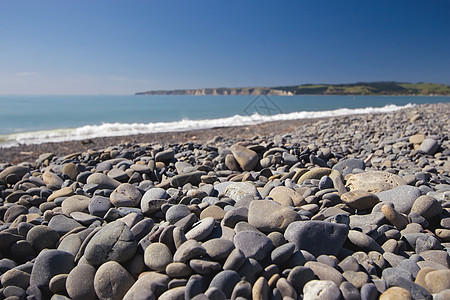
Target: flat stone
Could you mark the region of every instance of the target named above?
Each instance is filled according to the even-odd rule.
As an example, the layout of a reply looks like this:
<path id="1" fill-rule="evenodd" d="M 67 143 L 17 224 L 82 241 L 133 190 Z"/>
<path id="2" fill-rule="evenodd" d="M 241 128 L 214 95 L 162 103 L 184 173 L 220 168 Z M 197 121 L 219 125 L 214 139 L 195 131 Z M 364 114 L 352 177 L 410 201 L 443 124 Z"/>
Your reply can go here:
<path id="1" fill-rule="evenodd" d="M 203 275 L 210 275 L 215 274 L 221 270 L 222 269 L 221 264 L 217 262 L 204 260 L 200 259 L 191 259 L 189 263 L 190 268 L 196 272 L 197 273 Z"/>
<path id="2" fill-rule="evenodd" d="M 19 180 L 23 178 L 22 177 L 30 171 L 31 170 L 27 167 L 23 166 L 11 166 L 9 167 L 8 167 L 1 172 L 0 173 L 0 182 L 2 182 L 6 183 L 6 178 L 11 175 L 16 175 Z"/>
<path id="3" fill-rule="evenodd" d="M 269 196 L 270 197 L 272 197 L 275 202 L 277 202 L 283 206 L 298 206 L 302 205 L 306 203 L 301 195 L 297 193 L 292 189 L 285 186 L 277 186 L 270 191 Z"/>
<path id="4" fill-rule="evenodd" d="M 306 283 L 310 281 L 315 279 L 315 275 L 312 269 L 307 267 L 301 266 L 295 266 L 289 273 L 288 277 L 287 278 L 288 281 L 296 291 L 299 296 L 303 293 L 303 289 Z"/>
<path id="5" fill-rule="evenodd" d="M 173 257 L 173 261 L 178 262 L 186 262 L 190 260 L 191 259 L 200 257 L 206 254 L 206 249 L 197 242 L 198 241 L 192 240 L 188 240 L 182 244 L 181 245 L 176 251 Z"/>
<path id="6" fill-rule="evenodd" d="M 154 272 L 143 272 L 137 280 L 124 296 L 123 300 L 144 299 L 157 299 L 158 291 L 160 292 L 166 289 L 170 279 L 167 275 Z"/>
<path id="7" fill-rule="evenodd" d="M 64 215 L 57 215 L 53 217 L 52 218 L 48 223 L 48 227 L 55 231 L 61 236 L 65 235 L 65 234 L 74 229 L 79 227 L 83 227 L 80 223 L 75 220 Z"/>
<path id="8" fill-rule="evenodd" d="M 223 238 L 214 238 L 216 239 L 211 239 L 203 243 L 202 246 L 205 248 L 206 252 L 211 259 L 215 261 L 221 261 L 227 258 L 233 250 L 235 247 L 233 242 L 227 239 Z"/>
<path id="9" fill-rule="evenodd" d="M 174 224 L 178 221 L 191 214 L 191 212 L 188 206 L 182 204 L 178 204 L 178 205 L 171 206 L 166 212 L 165 217 L 166 215 L 166 219 L 170 224 Z"/>
<path id="10" fill-rule="evenodd" d="M 256 280 L 256 281 L 253 286 L 252 291 L 252 299 L 269 299 L 270 295 L 271 295 L 270 290 L 270 288 L 266 279 L 262 276 Z"/>
<path id="11" fill-rule="evenodd" d="M 56 190 L 60 189 L 63 183 L 63 180 L 57 175 L 53 173 L 46 171 L 42 176 L 43 181 L 44 181 L 49 189 Z"/>
<path id="12" fill-rule="evenodd" d="M 284 235 L 287 240 L 295 245 L 296 251 L 301 250 L 306 250 L 316 257 L 323 254 L 330 255 L 337 255 L 343 246 L 348 234 L 349 230 L 348 226 L 343 224 L 323 222 L 319 221 L 297 221 L 292 223 L 288 226 Z"/>
<path id="13" fill-rule="evenodd" d="M 284 207 L 278 203 L 274 201 L 270 200 L 257 200 L 251 202 L 249 207 L 248 218 L 248 222 L 259 230 L 263 232 L 268 233 L 275 231 L 284 232 L 289 225 L 293 222 L 301 220 L 301 216 L 295 211 L 289 207 Z"/>
<path id="14" fill-rule="evenodd" d="M 215 219 L 216 221 L 220 222 L 224 217 L 226 213 L 222 208 L 216 205 L 211 205 L 203 210 L 200 215 L 200 219 L 205 219 L 203 218 L 211 217 Z"/>
<path id="15" fill-rule="evenodd" d="M 115 221 L 106 225 L 95 234 L 89 242 L 86 247 L 84 255 L 86 260 L 91 264 L 95 266 L 100 265 L 108 261 L 113 260 L 119 262 L 123 262 L 129 260 L 135 253 L 137 249 L 137 243 L 130 229 L 122 221 Z"/>
<path id="16" fill-rule="evenodd" d="M 349 174 L 351 174 L 354 169 L 364 170 L 365 169 L 365 165 L 364 161 L 360 159 L 351 158 L 349 159 L 345 159 L 340 161 L 335 165 L 334 165 L 332 169 L 335 170 L 339 171 L 344 177 Z"/>
<path id="17" fill-rule="evenodd" d="M 71 180 L 76 180 L 76 178 L 78 175 L 80 171 L 78 167 L 79 166 L 72 162 L 69 162 L 63 166 L 62 171 L 63 174 L 68 176 Z"/>
<path id="18" fill-rule="evenodd" d="M 114 261 L 109 261 L 104 263 L 100 266 L 95 274 L 94 281 L 94 287 L 97 297 L 101 299 L 120 300 L 124 297 L 127 292 L 133 285 L 135 281 L 125 268 L 122 267 L 118 262 Z"/>
<path id="19" fill-rule="evenodd" d="M 304 286 L 303 291 L 303 299 L 306 300 L 326 299 L 331 300 L 337 300 L 341 299 L 341 293 L 338 285 L 331 281 L 327 280 L 311 280 Z"/>
<path id="20" fill-rule="evenodd" d="M 346 271 L 342 273 L 342 276 L 355 287 L 358 289 L 360 289 L 363 285 L 367 283 L 369 279 L 368 275 L 364 272 L 358 271 L 360 272 L 350 271 Z"/>
<path id="21" fill-rule="evenodd" d="M 181 278 L 186 278 L 190 276 L 193 272 L 188 263 L 180 262 L 172 262 L 166 266 L 165 272 L 168 276 L 174 278 L 174 277 Z"/>
<path id="22" fill-rule="evenodd" d="M 208 217 L 203 219 L 196 224 L 193 225 L 193 226 L 185 235 L 188 240 L 193 239 L 198 241 L 202 241 L 206 239 L 211 233 L 214 227 L 215 223 L 215 219 L 211 217 Z"/>
<path id="23" fill-rule="evenodd" d="M 225 188 L 224 195 L 236 201 L 238 201 L 242 199 L 247 196 L 260 198 L 260 195 L 254 184 L 253 184 L 249 182 L 234 182 L 230 184 Z"/>
<path id="24" fill-rule="evenodd" d="M 106 175 L 102 173 L 92 173 L 87 179 L 87 184 L 97 184 L 99 189 L 109 189 L 113 190 L 118 187 L 121 183 L 118 181 L 113 179 Z"/>
<path id="25" fill-rule="evenodd" d="M 397 286 L 403 288 L 408 291 L 413 299 L 422 299 L 431 300 L 432 298 L 430 292 L 423 287 L 411 281 L 399 276 L 392 276 L 392 277 L 387 278 L 386 283 L 388 287 Z"/>
<path id="26" fill-rule="evenodd" d="M 364 191 L 359 190 L 355 190 L 342 194 L 341 196 L 341 200 L 348 206 L 354 209 L 364 210 L 373 208 L 376 204 L 380 202 L 379 197 L 374 194 Z"/>
<path id="27" fill-rule="evenodd" d="M 438 263 L 442 265 L 447 268 L 450 268 L 450 257 L 447 251 L 441 250 L 427 250 L 429 251 L 424 251 L 420 253 L 420 255 L 425 261 L 429 261 Z"/>
<path id="28" fill-rule="evenodd" d="M 237 144 L 230 146 L 230 149 L 234 157 L 238 163 L 244 171 L 250 171 L 254 169 L 258 162 L 258 157 L 257 153 L 243 146 Z"/>
<path id="29" fill-rule="evenodd" d="M 184 286 L 180 286 L 168 290 L 163 293 L 158 299 L 161 300 L 183 300 L 184 298 L 185 288 Z"/>
<path id="30" fill-rule="evenodd" d="M 333 282 L 337 285 L 340 285 L 344 280 L 344 278 L 339 271 L 328 265 L 319 262 L 309 261 L 305 264 L 305 267 L 310 268 L 314 273 L 320 280 L 329 280 Z"/>
<path id="31" fill-rule="evenodd" d="M 366 252 L 373 251 L 379 252 L 380 253 L 384 253 L 384 250 L 382 248 L 376 241 L 366 234 L 362 232 L 354 230 L 350 230 L 348 233 L 348 241 L 359 250 Z"/>
<path id="32" fill-rule="evenodd" d="M 30 285 L 34 285 L 41 289 L 41 291 L 45 292 L 49 292 L 49 284 L 51 279 L 55 276 L 59 274 L 69 274 L 74 266 L 74 259 L 73 255 L 67 252 L 58 250 L 47 250 L 40 252 L 36 259 L 31 273 L 30 281 Z"/>
<path id="33" fill-rule="evenodd" d="M 253 258 L 257 260 L 263 260 L 271 251 L 273 247 L 272 241 L 265 235 L 261 233 L 249 230 L 244 230 L 236 234 L 234 238 L 234 243 L 237 249 L 241 250 L 247 258 Z"/>
<path id="34" fill-rule="evenodd" d="M 419 150 L 424 153 L 430 155 L 434 155 L 439 147 L 439 143 L 434 139 L 430 138 L 426 138 L 421 144 Z"/>
<path id="35" fill-rule="evenodd" d="M 74 195 L 64 199 L 61 206 L 62 210 L 62 212 L 67 216 L 71 216 L 69 215 L 73 212 L 88 212 L 88 208 L 90 203 L 90 198 L 86 196 L 80 195 Z"/>
<path id="36" fill-rule="evenodd" d="M 167 162 L 171 161 L 174 157 L 175 153 L 173 149 L 168 149 L 157 153 L 155 157 L 155 161 L 160 162 Z"/>
<path id="37" fill-rule="evenodd" d="M 96 294 L 94 288 L 94 278 L 96 271 L 94 267 L 88 264 L 80 264 L 73 268 L 68 275 L 66 282 L 66 290 L 71 299 L 81 299 L 92 300 L 96 299 Z"/>
<path id="38" fill-rule="evenodd" d="M 108 211 L 112 206 L 112 205 L 109 198 L 101 196 L 94 196 L 90 201 L 88 207 L 88 209 L 89 213 L 95 216 L 101 217 L 103 218 Z"/>
<path id="39" fill-rule="evenodd" d="M 282 245 L 275 248 L 270 254 L 271 262 L 281 267 L 282 266 L 288 261 L 294 252 L 296 246 L 292 243 L 287 243 Z"/>
<path id="40" fill-rule="evenodd" d="M 425 137 L 425 135 L 423 134 L 416 134 L 409 137 L 409 142 L 415 144 L 420 144 L 424 141 Z"/>
<path id="41" fill-rule="evenodd" d="M 223 266 L 224 271 L 225 270 L 232 270 L 237 271 L 243 265 L 246 260 L 246 257 L 242 251 L 238 249 L 234 249 L 227 258 Z"/>
<path id="42" fill-rule="evenodd" d="M 415 201 L 421 194 L 421 192 L 419 188 L 407 185 L 402 185 L 404 186 L 399 186 L 387 191 L 384 191 L 376 194 L 381 201 L 381 202 L 373 208 L 373 212 L 381 210 L 381 206 L 389 202 L 393 204 L 396 211 L 402 213 L 409 214 L 413 205 Z"/>
<path id="43" fill-rule="evenodd" d="M 111 203 L 116 207 L 135 207 L 139 206 L 142 195 L 138 188 L 128 183 L 124 183 L 120 185 L 111 193 L 110 198 Z"/>
<path id="44" fill-rule="evenodd" d="M 302 175 L 300 177 L 297 182 L 299 184 L 309 179 L 319 179 L 323 177 L 324 176 L 328 176 L 332 173 L 332 169 L 323 167 L 317 167 L 308 171 Z"/>
<path id="45" fill-rule="evenodd" d="M 350 282 L 344 281 L 346 282 L 342 282 L 340 286 L 339 286 L 342 296 L 344 299 L 353 300 L 361 299 L 363 296 L 363 299 L 376 299 L 378 292 L 374 284 L 370 284 L 369 286 L 371 287 L 371 291 L 373 291 L 373 295 L 368 293 L 364 290 L 360 293 L 358 289 L 352 284 Z"/>
<path id="46" fill-rule="evenodd" d="M 389 190 L 395 187 L 407 184 L 406 181 L 399 176 L 388 172 L 382 171 L 369 171 L 364 173 L 353 174 L 348 178 L 346 186 L 348 186 L 351 191 L 358 190 L 363 190 L 372 193 L 377 193 Z"/>
<path id="47" fill-rule="evenodd" d="M 29 285 L 30 285 L 30 274 L 18 269 L 11 269 L 7 271 L 1 276 L 1 284 L 3 287 L 12 286 L 16 286 L 26 290 Z"/>

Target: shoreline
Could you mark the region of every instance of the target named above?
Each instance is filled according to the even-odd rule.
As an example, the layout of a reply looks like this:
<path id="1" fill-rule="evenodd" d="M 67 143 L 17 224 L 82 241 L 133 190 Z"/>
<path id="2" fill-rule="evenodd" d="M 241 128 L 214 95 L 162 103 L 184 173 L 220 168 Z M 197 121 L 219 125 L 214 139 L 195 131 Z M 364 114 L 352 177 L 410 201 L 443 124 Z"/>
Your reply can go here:
<path id="1" fill-rule="evenodd" d="M 317 123 L 333 119 L 344 121 L 350 118 L 360 118 L 367 115 L 375 116 L 380 115 L 402 113 L 418 114 L 425 108 L 433 107 L 439 105 L 450 107 L 450 103 L 439 103 L 435 104 L 423 104 L 408 108 L 386 113 L 362 114 L 356 114 L 306 119 L 265 122 L 261 124 L 212 128 L 208 129 L 201 129 L 186 131 L 163 132 L 116 136 L 90 138 L 81 140 L 76 140 L 57 142 L 47 142 L 39 144 L 23 144 L 6 148 L 1 148 L 0 163 L 6 163 L 17 164 L 23 162 L 34 162 L 41 154 L 48 153 L 53 153 L 59 156 L 64 156 L 78 152 L 83 152 L 92 149 L 97 150 L 125 143 L 158 143 L 162 144 L 191 142 L 202 143 L 212 139 L 216 136 L 240 138 L 248 139 L 257 136 L 269 136 L 277 134 L 287 134 L 296 131 L 302 131 L 305 126 L 310 126 Z"/>
<path id="2" fill-rule="evenodd" d="M 193 299 L 207 299 L 209 295 L 222 299 L 229 299 L 244 291 L 249 298 L 304 298 L 321 293 L 330 299 L 371 298 L 386 298 L 400 292 L 410 299 L 448 299 L 450 288 L 446 283 L 427 281 L 422 278 L 448 278 L 450 274 L 450 125 L 448 121 L 449 102 L 417 106 L 393 112 L 267 123 L 255 126 L 231 127 L 195 131 L 96 139 L 79 142 L 50 143 L 13 149 L 11 158 L 23 160 L 28 149 L 28 162 L 14 165 L 0 164 L 0 236 L 3 242 L 0 248 L 3 293 L 13 289 L 36 299 L 48 299 L 68 295 L 71 299 L 103 298 L 111 294 L 111 286 L 115 287 L 114 296 L 121 299 L 182 299 L 186 294 Z M 54 152 L 43 154 L 35 161 L 33 156 L 43 152 Z"/>

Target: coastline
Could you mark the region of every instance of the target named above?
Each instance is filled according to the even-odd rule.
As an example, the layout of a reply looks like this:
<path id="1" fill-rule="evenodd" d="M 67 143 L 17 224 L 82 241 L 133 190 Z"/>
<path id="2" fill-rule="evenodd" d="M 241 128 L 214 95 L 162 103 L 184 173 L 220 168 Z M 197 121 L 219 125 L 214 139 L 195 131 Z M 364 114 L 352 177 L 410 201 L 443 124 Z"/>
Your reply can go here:
<path id="1" fill-rule="evenodd" d="M 82 140 L 75 140 L 59 142 L 49 142 L 38 144 L 23 144 L 6 148 L 0 148 L 1 154 L 0 159 L 0 163 L 6 163 L 17 164 L 23 162 L 34 162 L 42 153 L 53 153 L 59 156 L 63 156 L 78 152 L 83 152 L 93 148 L 97 150 L 125 143 L 158 143 L 162 144 L 192 142 L 199 143 L 203 143 L 212 139 L 216 136 L 248 139 L 257 136 L 268 136 L 288 134 L 295 131 L 298 132 L 306 131 L 309 126 L 315 126 L 319 123 L 328 121 L 332 119 L 340 120 L 340 122 L 346 122 L 352 119 L 362 118 L 368 114 L 351 114 L 351 115 L 306 119 L 289 120 L 268 122 L 255 125 L 251 125 L 224 127 L 219 127 L 208 129 L 202 129 L 187 131 L 178 131 L 128 135 L 90 138 Z M 372 116 L 391 114 L 407 114 L 411 115 L 423 114 L 428 110 L 437 110 L 437 107 L 446 106 L 440 111 L 450 110 L 450 103 L 441 103 L 437 104 L 423 104 L 393 112 L 370 114 Z"/>
<path id="2" fill-rule="evenodd" d="M 391 295 L 393 288 L 418 299 L 448 298 L 449 286 L 417 281 L 425 276 L 449 277 L 450 223 L 450 125 L 447 120 L 450 103 L 420 105 L 393 112 L 266 123 L 254 126 L 230 127 L 184 132 L 94 139 L 90 141 L 40 144 L 11 149 L 12 159 L 29 161 L 14 165 L 0 164 L 0 234 L 4 241 L 0 252 L 5 272 L 2 281 L 39 299 L 49 299 L 54 295 L 68 295 L 72 298 L 94 298 L 102 296 L 104 285 L 121 287 L 116 293 L 122 299 L 180 299 L 187 293 L 195 292 L 200 300 L 215 292 L 221 299 L 230 298 L 245 287 L 247 295 L 280 295 L 279 285 L 292 300 L 308 295 L 320 284 L 326 284 L 324 293 L 335 293 L 330 299 L 340 299 L 350 294 L 380 296 Z M 195 290 L 190 282 L 197 279 L 206 284 Z M 3 280 L 19 274 L 27 281 Z M 54 285 L 61 276 L 66 279 L 65 285 Z M 278 281 L 275 286 L 267 283 L 273 278 Z M 0 152 L 6 159 L 8 148 Z M 121 277 L 111 276 L 111 272 L 119 272 Z"/>

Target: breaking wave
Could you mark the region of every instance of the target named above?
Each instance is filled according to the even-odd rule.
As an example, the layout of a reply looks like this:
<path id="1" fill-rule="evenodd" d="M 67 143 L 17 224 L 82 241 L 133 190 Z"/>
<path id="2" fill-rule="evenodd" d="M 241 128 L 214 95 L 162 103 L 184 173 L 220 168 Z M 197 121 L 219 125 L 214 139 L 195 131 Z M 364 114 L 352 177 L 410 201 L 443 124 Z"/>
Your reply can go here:
<path id="1" fill-rule="evenodd" d="M 261 115 L 256 113 L 252 115 L 237 115 L 230 117 L 213 119 L 193 120 L 184 120 L 168 122 L 140 123 L 104 123 L 100 125 L 88 125 L 71 129 L 60 129 L 20 133 L 5 135 L 0 136 L 0 147 L 10 147 L 22 144 L 38 144 L 48 142 L 58 142 L 72 140 L 82 140 L 91 138 L 115 136 L 122 136 L 139 134 L 196 130 L 220 127 L 226 127 L 258 124 L 266 122 L 329 117 L 357 114 L 383 113 L 395 111 L 416 106 L 410 103 L 402 106 L 392 104 L 381 107 L 370 107 L 353 109 L 343 108 L 334 110 L 322 111 L 304 111 L 281 114 L 269 115 Z"/>

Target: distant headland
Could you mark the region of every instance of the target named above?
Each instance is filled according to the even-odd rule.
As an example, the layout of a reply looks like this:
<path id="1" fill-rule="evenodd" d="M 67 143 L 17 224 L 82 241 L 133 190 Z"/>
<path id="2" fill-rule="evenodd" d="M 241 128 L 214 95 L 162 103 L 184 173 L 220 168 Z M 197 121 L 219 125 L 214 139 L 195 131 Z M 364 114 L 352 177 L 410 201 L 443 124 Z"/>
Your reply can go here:
<path id="1" fill-rule="evenodd" d="M 275 95 L 280 96 L 303 95 L 407 95 L 446 96 L 450 95 L 450 85 L 439 84 L 435 83 L 407 83 L 390 81 L 388 82 L 360 82 L 348 84 L 306 84 L 286 86 L 266 87 L 251 87 L 229 88 L 215 88 L 193 89 L 159 90 L 139 92 L 134 95 L 229 95 Z"/>

